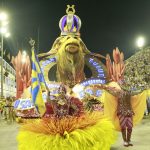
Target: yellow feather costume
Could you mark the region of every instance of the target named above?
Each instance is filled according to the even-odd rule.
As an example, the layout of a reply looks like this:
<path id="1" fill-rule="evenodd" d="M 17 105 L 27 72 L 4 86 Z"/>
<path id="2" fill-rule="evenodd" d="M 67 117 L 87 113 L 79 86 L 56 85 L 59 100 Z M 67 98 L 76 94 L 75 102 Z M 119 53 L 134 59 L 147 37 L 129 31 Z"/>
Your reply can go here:
<path id="1" fill-rule="evenodd" d="M 19 146 L 19 150 L 73 150 L 110 150 L 110 147 L 114 142 L 116 138 L 116 135 L 113 124 L 107 119 L 103 117 L 98 113 L 89 113 L 91 114 L 86 114 L 81 117 L 74 117 L 66 118 L 55 120 L 49 118 L 48 120 L 42 120 L 42 119 L 30 122 L 22 126 L 18 136 Z"/>

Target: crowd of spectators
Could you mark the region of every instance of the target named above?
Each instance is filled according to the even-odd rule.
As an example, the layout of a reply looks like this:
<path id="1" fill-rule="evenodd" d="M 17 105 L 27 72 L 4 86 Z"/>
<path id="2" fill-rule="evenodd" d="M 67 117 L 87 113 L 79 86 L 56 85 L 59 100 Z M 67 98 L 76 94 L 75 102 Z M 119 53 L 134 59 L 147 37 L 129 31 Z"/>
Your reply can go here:
<path id="1" fill-rule="evenodd" d="M 143 49 L 138 51 L 135 55 L 131 56 L 130 58 L 125 61 L 126 67 L 125 72 L 125 76 L 126 82 L 127 80 L 133 90 L 135 89 L 136 90 L 143 88 L 148 88 L 146 87 L 150 86 L 150 47 Z"/>

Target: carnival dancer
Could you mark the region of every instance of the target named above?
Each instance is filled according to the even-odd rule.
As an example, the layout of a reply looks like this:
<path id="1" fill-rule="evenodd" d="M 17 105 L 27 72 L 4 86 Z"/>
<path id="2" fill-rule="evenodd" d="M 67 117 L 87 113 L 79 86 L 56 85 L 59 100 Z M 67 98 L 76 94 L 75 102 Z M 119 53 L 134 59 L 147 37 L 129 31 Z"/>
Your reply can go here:
<path id="1" fill-rule="evenodd" d="M 44 117 L 48 118 L 49 117 L 55 115 L 55 117 L 61 118 L 61 117 L 70 115 L 73 116 L 71 115 L 78 116 L 80 114 L 82 114 L 83 110 L 83 103 L 76 97 L 67 93 L 67 90 L 64 84 L 63 85 L 62 83 L 58 89 L 58 94 L 56 95 L 51 95 L 49 90 L 47 93 L 47 100 L 45 104 L 46 108 L 46 110 L 43 116 Z"/>
<path id="2" fill-rule="evenodd" d="M 114 87 L 112 87 L 105 85 L 95 85 L 94 87 L 106 90 L 108 92 L 114 96 L 118 98 L 117 105 L 117 116 L 119 120 L 121 130 L 122 134 L 122 137 L 124 142 L 124 146 L 128 147 L 129 146 L 133 146 L 133 144 L 131 142 L 131 137 L 133 125 L 133 118 L 134 112 L 132 108 L 131 101 L 131 96 L 137 95 L 138 94 L 142 92 L 144 90 L 135 91 L 131 91 L 131 90 L 126 87 L 128 86 L 122 84 L 121 87 L 121 89 L 118 89 Z"/>
<path id="3" fill-rule="evenodd" d="M 55 102 L 53 106 L 54 106 L 54 113 L 57 114 L 58 117 L 61 117 L 65 115 L 65 116 L 67 115 L 71 115 L 78 116 L 79 114 L 81 115 L 83 111 L 83 103 L 77 98 L 74 96 L 68 94 L 70 93 L 67 93 L 67 89 L 64 84 L 61 84 L 58 90 L 58 96 L 56 98 Z"/>
<path id="4" fill-rule="evenodd" d="M 55 100 L 54 100 L 55 102 L 53 104 L 53 109 L 54 113 L 57 117 L 61 117 L 65 115 L 68 115 L 69 114 L 70 100 L 70 99 L 67 95 L 67 91 L 65 85 L 61 84 L 58 90 L 58 97 L 57 95 Z"/>
<path id="5" fill-rule="evenodd" d="M 54 113 L 53 111 L 52 104 L 50 96 L 50 92 L 48 89 L 47 94 L 47 96 L 45 106 L 46 106 L 46 110 L 43 116 L 44 117 L 49 118 L 47 117 L 51 117 L 49 116 Z"/>

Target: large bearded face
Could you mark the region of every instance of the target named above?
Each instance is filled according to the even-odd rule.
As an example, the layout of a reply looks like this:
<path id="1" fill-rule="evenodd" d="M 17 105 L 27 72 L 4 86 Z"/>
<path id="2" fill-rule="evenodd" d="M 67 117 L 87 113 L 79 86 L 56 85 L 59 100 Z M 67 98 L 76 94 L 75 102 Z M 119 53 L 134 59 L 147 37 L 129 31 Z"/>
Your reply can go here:
<path id="1" fill-rule="evenodd" d="M 58 38 L 57 38 L 52 47 L 52 50 L 49 52 L 54 52 L 56 53 L 57 61 L 57 80 L 65 83 L 71 82 L 75 84 L 83 80 L 84 78 L 84 55 L 88 53 L 88 51 L 85 45 L 82 40 L 78 37 L 74 36 L 69 36 L 62 36 Z"/>

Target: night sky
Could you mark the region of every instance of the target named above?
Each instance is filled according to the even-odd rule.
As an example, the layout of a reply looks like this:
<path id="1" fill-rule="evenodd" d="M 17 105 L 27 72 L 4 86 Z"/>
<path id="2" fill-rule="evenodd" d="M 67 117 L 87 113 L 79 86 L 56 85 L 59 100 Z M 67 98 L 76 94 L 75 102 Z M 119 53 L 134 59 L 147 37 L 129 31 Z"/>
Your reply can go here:
<path id="1" fill-rule="evenodd" d="M 113 48 L 117 47 L 124 52 L 126 58 L 127 58 L 134 54 L 137 49 L 135 42 L 137 36 L 143 35 L 147 39 L 146 46 L 150 45 L 150 0 L 0 0 L 1 7 L 9 14 L 9 29 L 11 33 L 11 37 L 4 41 L 6 50 L 10 51 L 12 55 L 16 55 L 19 49 L 27 49 L 29 52 L 29 47 L 28 40 L 30 36 L 37 41 L 38 33 L 39 28 L 39 53 L 49 51 L 54 41 L 60 34 L 60 30 L 58 25 L 61 17 L 66 14 L 66 4 L 71 4 L 69 5 L 75 4 L 76 11 L 76 15 L 80 17 L 82 22 L 81 33 L 81 37 L 90 51 L 95 52 L 101 53 L 102 55 L 106 55 L 106 53 L 112 53 Z"/>

